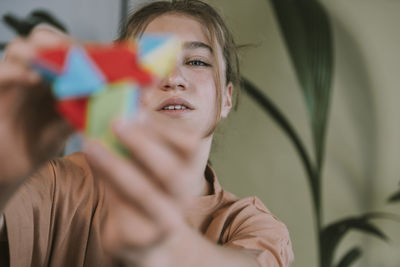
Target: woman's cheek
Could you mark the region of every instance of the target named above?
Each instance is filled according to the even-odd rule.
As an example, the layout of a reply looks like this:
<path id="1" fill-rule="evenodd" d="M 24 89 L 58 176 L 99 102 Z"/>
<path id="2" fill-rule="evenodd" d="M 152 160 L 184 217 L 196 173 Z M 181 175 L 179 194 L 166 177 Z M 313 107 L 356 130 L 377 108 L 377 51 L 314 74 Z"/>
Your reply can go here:
<path id="1" fill-rule="evenodd" d="M 140 108 L 149 109 L 152 107 L 157 105 L 157 103 L 153 103 L 151 102 L 156 100 L 156 92 L 154 92 L 158 89 L 154 88 L 145 88 L 140 91 L 140 99 L 139 97 Z"/>

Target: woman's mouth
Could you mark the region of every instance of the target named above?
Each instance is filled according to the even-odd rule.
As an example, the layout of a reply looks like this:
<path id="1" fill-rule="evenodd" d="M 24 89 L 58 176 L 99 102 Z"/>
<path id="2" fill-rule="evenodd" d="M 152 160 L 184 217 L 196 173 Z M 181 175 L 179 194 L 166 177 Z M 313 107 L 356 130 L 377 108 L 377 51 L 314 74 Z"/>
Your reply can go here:
<path id="1" fill-rule="evenodd" d="M 170 116 L 177 117 L 181 116 L 195 109 L 191 103 L 186 100 L 182 98 L 169 98 L 165 100 L 158 106 L 157 110 L 160 112 Z"/>
<path id="2" fill-rule="evenodd" d="M 183 105 L 169 105 L 164 107 L 163 106 L 162 110 L 185 110 L 189 108 Z"/>

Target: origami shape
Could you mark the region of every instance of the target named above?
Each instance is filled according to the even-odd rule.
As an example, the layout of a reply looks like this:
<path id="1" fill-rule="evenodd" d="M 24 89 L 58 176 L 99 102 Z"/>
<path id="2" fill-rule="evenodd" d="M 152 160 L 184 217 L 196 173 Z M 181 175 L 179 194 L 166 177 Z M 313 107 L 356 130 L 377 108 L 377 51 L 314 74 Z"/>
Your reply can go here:
<path id="1" fill-rule="evenodd" d="M 46 78 L 51 79 L 56 77 L 56 75 L 61 75 L 63 71 L 65 62 L 66 56 L 68 52 L 69 46 L 61 46 L 56 49 L 44 50 L 40 51 L 40 54 L 38 58 L 34 63 L 34 67 Z"/>
<path id="2" fill-rule="evenodd" d="M 56 107 L 59 113 L 65 117 L 76 130 L 80 131 L 84 131 L 86 127 L 86 123 L 87 119 L 86 113 L 89 100 L 89 98 L 79 98 L 75 99 L 71 99 L 59 100 Z"/>
<path id="3" fill-rule="evenodd" d="M 102 73 L 98 70 L 96 65 L 88 57 L 85 52 L 85 50 L 79 47 L 72 47 L 69 52 L 65 61 L 65 70 L 53 81 L 53 92 L 57 99 L 71 98 L 84 97 L 92 94 L 98 91 L 106 82 L 105 78 Z"/>
<path id="4" fill-rule="evenodd" d="M 109 85 L 98 94 L 91 97 L 88 104 L 87 111 L 86 134 L 94 138 L 102 140 L 112 147 L 120 149 L 121 148 L 111 130 L 110 123 L 113 119 L 117 118 L 128 119 L 133 117 L 136 115 L 139 95 L 139 88 L 133 84 L 127 83 L 122 83 L 116 84 Z"/>
<path id="5" fill-rule="evenodd" d="M 112 133 L 110 126 L 111 121 L 116 118 L 131 118 L 136 114 L 138 107 L 139 91 L 157 79 L 163 78 L 173 69 L 177 54 L 180 48 L 180 42 L 174 37 L 162 35 L 145 35 L 135 42 L 127 42 L 110 45 L 79 45 L 73 44 L 45 50 L 40 52 L 33 65 L 52 85 L 52 89 L 57 101 L 57 109 L 72 126 L 78 131 L 84 132 L 88 136 L 102 140 L 108 146 L 120 153 L 125 154 L 124 150 Z"/>
<path id="6" fill-rule="evenodd" d="M 180 48 L 178 41 L 174 38 L 165 39 L 165 36 L 159 35 L 148 35 L 142 37 L 139 41 L 139 60 L 141 64 L 148 70 L 158 76 L 161 77 L 167 76 L 167 74 L 171 72 L 174 66 L 173 62 L 176 60 L 176 56 Z"/>

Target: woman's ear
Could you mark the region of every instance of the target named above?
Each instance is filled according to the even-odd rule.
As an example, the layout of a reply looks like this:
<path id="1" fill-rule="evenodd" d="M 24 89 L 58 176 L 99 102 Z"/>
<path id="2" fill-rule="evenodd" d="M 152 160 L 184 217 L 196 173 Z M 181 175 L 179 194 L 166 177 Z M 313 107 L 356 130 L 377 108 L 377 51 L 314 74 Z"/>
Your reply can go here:
<path id="1" fill-rule="evenodd" d="M 222 98 L 221 117 L 222 118 L 226 118 L 228 115 L 232 107 L 232 101 L 233 89 L 233 85 L 230 81 L 227 86 L 225 88 L 223 92 Z"/>

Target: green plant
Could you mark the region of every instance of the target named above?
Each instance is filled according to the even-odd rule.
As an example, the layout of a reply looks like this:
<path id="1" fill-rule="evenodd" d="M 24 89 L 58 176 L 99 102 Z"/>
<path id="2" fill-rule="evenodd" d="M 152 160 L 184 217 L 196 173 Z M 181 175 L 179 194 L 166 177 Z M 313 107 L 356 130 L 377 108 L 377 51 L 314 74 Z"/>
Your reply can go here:
<path id="1" fill-rule="evenodd" d="M 400 188 L 398 191 L 393 194 L 389 197 L 388 202 L 393 202 L 391 203 L 395 202 L 399 202 L 400 200 Z"/>
<path id="2" fill-rule="evenodd" d="M 319 256 L 319 267 L 346 267 L 351 265 L 363 254 L 359 247 L 352 248 L 335 264 L 334 259 L 336 250 L 344 236 L 351 230 L 361 231 L 384 240 L 388 240 L 385 234 L 370 221 L 377 218 L 393 219 L 392 215 L 384 213 L 367 213 L 360 216 L 345 218 L 326 225 L 322 224 L 323 212 L 321 201 L 322 172 L 325 152 L 325 141 L 329 111 L 334 61 L 333 36 L 329 16 L 321 4 L 315 0 L 270 0 L 274 9 L 286 45 L 293 64 L 306 105 L 311 127 L 314 155 L 315 160 L 311 160 L 310 155 L 296 131 L 290 122 L 273 102 L 246 78 L 242 78 L 242 87 L 254 101 L 262 107 L 264 111 L 271 116 L 293 143 L 306 171 L 312 197 Z M 400 199 L 400 192 L 399 192 L 390 199 Z"/>

